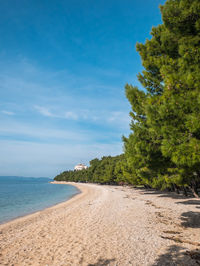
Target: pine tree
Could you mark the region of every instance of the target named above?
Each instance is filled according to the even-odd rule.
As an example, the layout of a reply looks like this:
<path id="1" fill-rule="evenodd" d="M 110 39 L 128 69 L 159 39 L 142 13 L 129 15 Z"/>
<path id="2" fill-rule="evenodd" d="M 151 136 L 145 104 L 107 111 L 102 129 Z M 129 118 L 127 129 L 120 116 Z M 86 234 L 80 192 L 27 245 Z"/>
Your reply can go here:
<path id="1" fill-rule="evenodd" d="M 161 8 L 163 24 L 153 28 L 151 33 L 152 38 L 143 44 L 137 44 L 137 49 L 142 59 L 142 63 L 145 69 L 142 73 L 137 76 L 139 80 L 145 89 L 145 92 L 140 91 L 136 88 L 129 85 L 126 86 L 127 97 L 131 103 L 133 111 L 131 114 L 133 121 L 131 127 L 133 132 L 125 142 L 125 150 L 129 161 L 135 166 L 139 175 L 144 174 L 144 167 L 147 167 L 146 172 L 147 181 L 154 186 L 156 182 L 160 187 L 170 186 L 172 183 L 183 187 L 187 185 L 191 187 L 195 196 L 198 196 L 197 188 L 200 182 L 200 0 L 168 0 Z"/>

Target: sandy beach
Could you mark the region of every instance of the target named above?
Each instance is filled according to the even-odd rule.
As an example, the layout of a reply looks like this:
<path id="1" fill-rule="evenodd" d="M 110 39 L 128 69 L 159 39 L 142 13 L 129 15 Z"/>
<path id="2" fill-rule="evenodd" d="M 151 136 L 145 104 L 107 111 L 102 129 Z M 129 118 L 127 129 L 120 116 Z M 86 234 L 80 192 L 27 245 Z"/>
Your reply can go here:
<path id="1" fill-rule="evenodd" d="M 44 210 L 15 220 L 5 224 L 0 225 L 0 265 L 56 265 L 54 266 L 67 265 L 120 265 L 124 266 L 129 265 L 200 265 L 200 200 L 192 198 L 183 198 L 177 195 L 139 189 L 134 189 L 127 187 L 107 186 L 103 186 L 91 184 L 72 184 L 77 186 L 82 192 L 68 201 Z"/>

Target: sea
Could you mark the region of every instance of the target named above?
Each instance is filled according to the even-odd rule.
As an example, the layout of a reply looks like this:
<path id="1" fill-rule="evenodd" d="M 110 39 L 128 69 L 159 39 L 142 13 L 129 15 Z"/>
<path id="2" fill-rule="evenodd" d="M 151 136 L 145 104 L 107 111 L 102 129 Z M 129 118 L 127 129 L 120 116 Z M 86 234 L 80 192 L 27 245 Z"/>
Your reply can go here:
<path id="1" fill-rule="evenodd" d="M 0 176 L 0 223 L 4 223 L 19 217 L 36 212 L 70 199 L 72 197 L 80 192 L 77 188 L 71 185 L 59 184 L 51 184 L 52 179 L 48 178 L 36 178 L 13 176 Z"/>

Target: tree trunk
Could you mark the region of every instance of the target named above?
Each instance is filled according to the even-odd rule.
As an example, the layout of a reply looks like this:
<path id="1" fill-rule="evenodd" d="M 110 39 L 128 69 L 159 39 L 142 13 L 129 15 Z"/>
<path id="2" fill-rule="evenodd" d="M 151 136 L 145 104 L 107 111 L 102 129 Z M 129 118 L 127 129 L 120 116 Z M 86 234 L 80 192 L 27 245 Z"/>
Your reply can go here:
<path id="1" fill-rule="evenodd" d="M 183 185 L 183 192 L 186 197 L 188 196 L 187 190 Z"/>
<path id="2" fill-rule="evenodd" d="M 198 189 L 198 182 L 197 184 L 196 180 L 192 180 L 191 185 L 191 189 L 194 196 L 194 197 L 199 198 L 198 192 L 197 187 Z"/>
<path id="3" fill-rule="evenodd" d="M 175 186 L 173 182 L 171 185 L 171 188 L 172 192 L 175 192 Z"/>
<path id="4" fill-rule="evenodd" d="M 179 187 L 175 184 L 174 183 L 176 193 L 179 194 L 180 194 L 179 189 Z"/>
<path id="5" fill-rule="evenodd" d="M 198 191 L 197 192 L 197 187 L 196 186 L 192 186 L 191 189 L 194 196 L 194 197 L 199 198 Z"/>

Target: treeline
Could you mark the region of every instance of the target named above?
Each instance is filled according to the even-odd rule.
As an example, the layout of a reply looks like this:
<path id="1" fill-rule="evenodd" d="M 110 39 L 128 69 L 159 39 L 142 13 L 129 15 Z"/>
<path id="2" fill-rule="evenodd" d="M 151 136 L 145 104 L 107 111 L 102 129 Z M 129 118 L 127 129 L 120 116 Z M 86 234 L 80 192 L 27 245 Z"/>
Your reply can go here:
<path id="1" fill-rule="evenodd" d="M 123 165 L 125 165 L 125 158 L 124 154 L 113 157 L 109 156 L 105 156 L 100 159 L 96 158 L 90 161 L 90 165 L 87 169 L 76 171 L 65 171 L 59 175 L 58 174 L 55 178 L 56 181 L 65 181 L 82 182 L 86 182 L 104 184 L 126 184 L 130 183 L 125 177 L 123 173 Z"/>
<path id="2" fill-rule="evenodd" d="M 85 174 L 85 181 L 104 183 L 115 183 L 124 182 L 136 185 L 142 185 L 163 190 L 166 189 L 178 191 L 182 189 L 186 195 L 189 190 L 198 198 L 200 183 L 200 0 L 168 0 L 161 8 L 163 24 L 152 28 L 151 36 L 151 40 L 146 40 L 145 44 L 137 44 L 137 50 L 141 57 L 144 70 L 138 74 L 138 79 L 143 87 L 142 90 L 134 86 L 126 84 L 126 95 L 131 105 L 132 109 L 130 113 L 132 120 L 130 127 L 132 133 L 127 137 L 123 137 L 124 145 L 124 154 L 116 157 L 104 157 L 100 160 L 96 159 L 90 162 L 91 164 L 88 170 L 75 173 L 67 172 L 69 177 L 74 175 L 75 181 L 82 181 Z"/>

